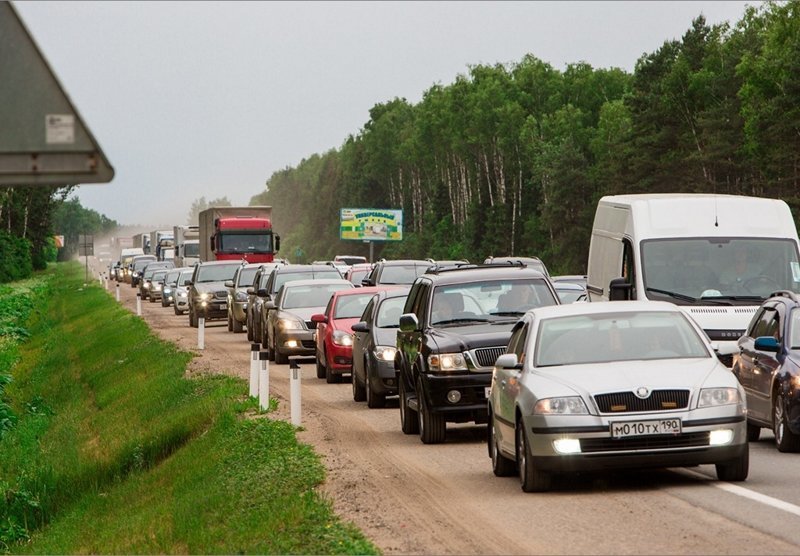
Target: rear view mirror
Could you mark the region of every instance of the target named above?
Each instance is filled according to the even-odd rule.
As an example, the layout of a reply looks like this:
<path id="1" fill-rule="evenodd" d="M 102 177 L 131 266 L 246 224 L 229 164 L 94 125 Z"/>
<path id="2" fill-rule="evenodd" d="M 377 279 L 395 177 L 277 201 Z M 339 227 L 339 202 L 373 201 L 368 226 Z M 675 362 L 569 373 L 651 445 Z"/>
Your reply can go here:
<path id="1" fill-rule="evenodd" d="M 399 328 L 401 332 L 411 332 L 419 330 L 419 325 L 417 317 L 414 313 L 408 313 L 400 316 L 399 323 Z"/>
<path id="2" fill-rule="evenodd" d="M 622 301 L 631 299 L 632 286 L 625 278 L 619 277 L 621 278 L 616 278 L 610 281 L 609 286 L 609 301 Z"/>

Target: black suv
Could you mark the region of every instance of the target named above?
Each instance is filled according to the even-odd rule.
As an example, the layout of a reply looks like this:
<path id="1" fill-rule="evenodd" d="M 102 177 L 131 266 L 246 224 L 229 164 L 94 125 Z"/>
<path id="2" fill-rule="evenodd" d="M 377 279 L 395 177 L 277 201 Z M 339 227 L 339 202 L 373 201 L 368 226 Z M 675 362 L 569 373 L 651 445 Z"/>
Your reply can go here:
<path id="1" fill-rule="evenodd" d="M 424 273 L 429 268 L 435 263 L 427 260 L 388 260 L 382 259 L 375 263 L 372 269 L 362 281 L 362 286 L 393 285 L 411 285 L 417 277 Z"/>
<path id="2" fill-rule="evenodd" d="M 558 297 L 549 279 L 540 272 L 520 264 L 506 266 L 465 264 L 451 267 L 432 267 L 415 281 L 406 300 L 397 335 L 397 349 L 395 360 L 400 400 L 401 427 L 405 434 L 420 434 L 422 442 L 427 444 L 444 442 L 446 433 L 446 422 L 468 422 L 485 423 L 487 419 L 487 391 L 490 386 L 493 367 L 498 356 L 505 353 L 513 326 L 524 312 L 531 308 L 559 304 Z"/>

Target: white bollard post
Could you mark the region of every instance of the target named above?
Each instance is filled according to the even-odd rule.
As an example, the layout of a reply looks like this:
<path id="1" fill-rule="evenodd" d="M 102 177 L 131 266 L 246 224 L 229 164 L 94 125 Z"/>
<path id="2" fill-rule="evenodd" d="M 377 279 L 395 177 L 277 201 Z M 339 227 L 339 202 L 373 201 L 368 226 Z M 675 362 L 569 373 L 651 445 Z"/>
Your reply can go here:
<path id="1" fill-rule="evenodd" d="M 205 317 L 199 317 L 198 322 L 198 348 L 202 351 L 204 348 L 204 343 L 205 321 Z"/>
<path id="2" fill-rule="evenodd" d="M 260 343 L 251 343 L 251 350 L 250 376 L 249 387 L 249 395 L 254 398 L 258 396 L 259 388 L 259 359 Z"/>
<path id="3" fill-rule="evenodd" d="M 301 370 L 298 363 L 294 359 L 290 361 L 290 403 L 291 423 L 296 426 L 301 426 Z"/>
<path id="4" fill-rule="evenodd" d="M 120 300 L 120 286 L 118 282 L 116 285 L 116 292 L 115 297 L 116 295 L 116 301 L 119 302 Z"/>
<path id="5" fill-rule="evenodd" d="M 265 411 L 269 409 L 269 364 L 268 353 L 264 351 L 259 352 L 260 370 L 258 380 L 258 385 L 259 405 L 261 410 Z"/>
<path id="6" fill-rule="evenodd" d="M 141 296 L 138 292 L 136 295 L 136 306 L 137 316 L 141 316 L 142 312 L 141 307 Z"/>
<path id="7" fill-rule="evenodd" d="M 99 275 L 98 278 L 100 285 L 102 286 L 104 281 L 103 280 L 103 276 L 101 275 Z"/>

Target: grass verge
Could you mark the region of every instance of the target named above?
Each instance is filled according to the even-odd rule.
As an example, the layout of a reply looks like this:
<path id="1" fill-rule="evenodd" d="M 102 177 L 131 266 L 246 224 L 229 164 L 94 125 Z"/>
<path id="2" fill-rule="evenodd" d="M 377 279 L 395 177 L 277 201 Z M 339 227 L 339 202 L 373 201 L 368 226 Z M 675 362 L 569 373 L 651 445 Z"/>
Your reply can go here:
<path id="1" fill-rule="evenodd" d="M 83 270 L 77 265 L 58 265 L 48 280 L 39 278 L 38 288 L 20 285 L 0 290 L 0 310 L 4 300 L 25 297 L 28 311 L 21 311 L 0 345 L 0 375 L 9 366 L 13 379 L 0 394 L 16 419 L 0 439 L 0 549 L 17 553 L 377 553 L 376 549 L 352 526 L 341 522 L 314 488 L 324 479 L 324 468 L 310 447 L 298 443 L 291 424 L 266 418 L 246 419 L 256 406 L 245 398 L 246 386 L 242 380 L 214 375 L 189 380 L 183 376 L 190 355 L 155 337 L 143 321 L 117 305 L 106 291 L 96 286 L 81 287 Z"/>

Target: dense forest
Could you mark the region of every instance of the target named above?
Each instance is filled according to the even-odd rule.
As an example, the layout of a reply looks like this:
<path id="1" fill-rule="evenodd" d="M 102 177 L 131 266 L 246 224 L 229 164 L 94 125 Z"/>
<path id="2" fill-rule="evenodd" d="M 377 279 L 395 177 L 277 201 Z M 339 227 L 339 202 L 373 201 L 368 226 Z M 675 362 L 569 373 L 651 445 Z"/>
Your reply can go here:
<path id="1" fill-rule="evenodd" d="M 514 65 L 474 66 L 449 85 L 433 85 L 416 105 L 399 98 L 374 106 L 362 130 L 346 139 L 340 148 L 304 159 L 298 165 L 274 173 L 266 182 L 266 190 L 251 199 L 251 204 L 273 205 L 275 228 L 282 234 L 283 254 L 291 258 L 299 247 L 310 258 L 329 258 L 336 253 L 367 254 L 368 248 L 362 243 L 338 241 L 340 207 L 394 208 L 404 210 L 404 241 L 379 245 L 375 253 L 387 257 L 467 258 L 477 262 L 489 255 L 537 255 L 556 273 L 584 273 L 595 204 L 602 195 L 650 192 L 709 192 L 782 198 L 800 215 L 800 2 L 750 6 L 739 23 L 711 26 L 699 15 L 679 41 L 667 41 L 655 52 L 641 56 L 632 75 L 620 69 L 596 69 L 585 63 L 570 64 L 561 72 L 530 54 Z"/>

